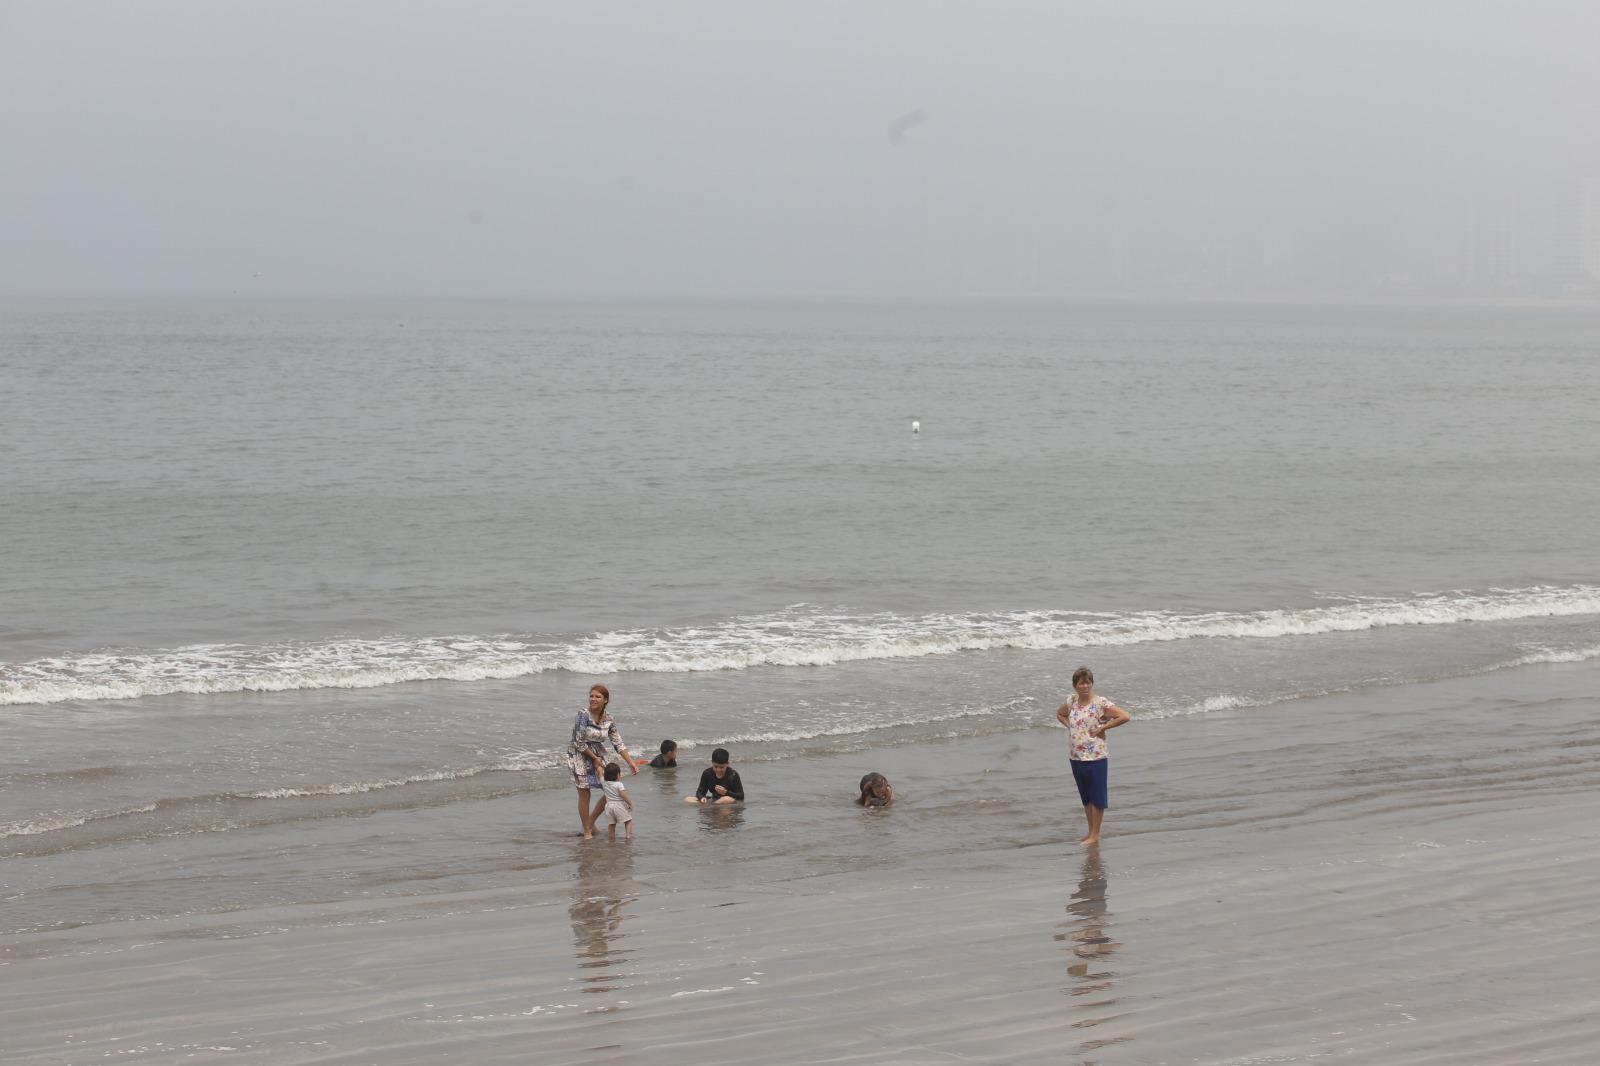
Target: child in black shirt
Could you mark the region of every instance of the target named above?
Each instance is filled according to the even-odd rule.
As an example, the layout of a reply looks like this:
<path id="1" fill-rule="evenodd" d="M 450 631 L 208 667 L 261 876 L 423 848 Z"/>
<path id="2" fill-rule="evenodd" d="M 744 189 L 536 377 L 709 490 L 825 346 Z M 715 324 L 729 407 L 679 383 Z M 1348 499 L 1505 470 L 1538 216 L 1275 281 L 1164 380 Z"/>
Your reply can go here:
<path id="1" fill-rule="evenodd" d="M 704 770 L 695 795 L 685 798 L 686 803 L 708 803 L 721 804 L 744 801 L 745 795 L 739 775 L 729 764 L 729 753 L 724 747 L 713 750 L 711 766 Z"/>

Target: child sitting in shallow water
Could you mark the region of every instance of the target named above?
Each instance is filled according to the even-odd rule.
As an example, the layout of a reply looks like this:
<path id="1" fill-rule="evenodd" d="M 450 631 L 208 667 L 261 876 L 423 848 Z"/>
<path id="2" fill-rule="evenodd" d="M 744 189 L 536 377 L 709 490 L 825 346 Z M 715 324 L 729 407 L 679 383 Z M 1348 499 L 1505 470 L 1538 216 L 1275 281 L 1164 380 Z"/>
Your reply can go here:
<path id="1" fill-rule="evenodd" d="M 684 798 L 686 803 L 713 804 L 724 804 L 745 800 L 745 795 L 738 772 L 729 765 L 729 751 L 719 747 L 712 752 L 711 765 L 703 772 L 695 795 Z"/>
<path id="2" fill-rule="evenodd" d="M 860 782 L 860 794 L 855 803 L 865 807 L 887 807 L 893 803 L 893 791 L 886 777 L 882 773 L 873 772 L 863 776 Z"/>
<path id="3" fill-rule="evenodd" d="M 649 766 L 656 769 L 676 768 L 676 755 L 677 743 L 669 738 L 661 742 L 659 754 L 650 761 Z"/>

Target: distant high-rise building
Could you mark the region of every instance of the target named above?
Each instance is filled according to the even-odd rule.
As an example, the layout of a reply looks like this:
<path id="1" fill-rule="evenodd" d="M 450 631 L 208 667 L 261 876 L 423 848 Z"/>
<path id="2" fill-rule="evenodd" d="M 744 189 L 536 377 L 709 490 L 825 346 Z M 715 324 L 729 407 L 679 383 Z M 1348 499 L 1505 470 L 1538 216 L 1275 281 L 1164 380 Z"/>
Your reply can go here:
<path id="1" fill-rule="evenodd" d="M 1556 296 L 1600 276 L 1600 188 L 1574 180 L 1569 174 L 1522 181 L 1511 188 L 1486 190 L 1478 196 L 1474 213 L 1470 276 L 1474 288 L 1483 292 Z"/>
<path id="2" fill-rule="evenodd" d="M 1510 286 L 1512 274 L 1512 199 L 1500 189 L 1479 194 L 1475 203 L 1472 217 L 1471 264 L 1467 274 L 1475 288 L 1488 291 L 1500 290 Z"/>

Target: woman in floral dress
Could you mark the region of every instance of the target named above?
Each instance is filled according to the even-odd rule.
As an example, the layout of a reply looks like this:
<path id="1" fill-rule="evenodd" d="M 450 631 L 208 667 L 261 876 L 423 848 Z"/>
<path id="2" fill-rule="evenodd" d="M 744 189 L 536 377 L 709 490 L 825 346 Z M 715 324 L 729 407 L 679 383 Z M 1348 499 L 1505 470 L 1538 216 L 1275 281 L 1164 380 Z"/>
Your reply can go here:
<path id="1" fill-rule="evenodd" d="M 613 747 L 635 776 L 639 771 L 637 763 L 631 757 L 614 720 L 606 713 L 610 695 L 606 686 L 598 683 L 589 689 L 587 710 L 579 711 L 574 721 L 567 757 L 574 785 L 578 793 L 578 803 L 583 839 L 592 839 L 594 820 L 590 808 L 591 789 L 598 789 L 603 778 L 607 744 Z"/>

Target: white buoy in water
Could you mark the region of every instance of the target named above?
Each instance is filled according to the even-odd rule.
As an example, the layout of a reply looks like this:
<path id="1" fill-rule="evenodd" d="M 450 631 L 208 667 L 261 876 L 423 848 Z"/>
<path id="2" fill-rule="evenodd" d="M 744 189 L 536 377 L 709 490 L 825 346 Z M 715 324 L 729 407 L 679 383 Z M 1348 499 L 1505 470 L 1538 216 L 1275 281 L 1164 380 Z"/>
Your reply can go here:
<path id="1" fill-rule="evenodd" d="M 920 421 L 914 418 L 911 423 L 911 428 L 914 435 L 919 434 L 920 432 Z"/>

